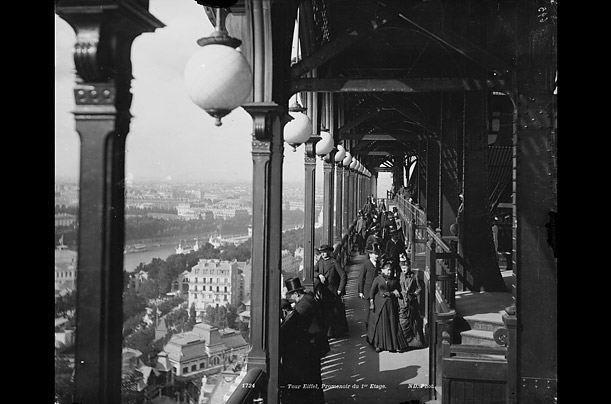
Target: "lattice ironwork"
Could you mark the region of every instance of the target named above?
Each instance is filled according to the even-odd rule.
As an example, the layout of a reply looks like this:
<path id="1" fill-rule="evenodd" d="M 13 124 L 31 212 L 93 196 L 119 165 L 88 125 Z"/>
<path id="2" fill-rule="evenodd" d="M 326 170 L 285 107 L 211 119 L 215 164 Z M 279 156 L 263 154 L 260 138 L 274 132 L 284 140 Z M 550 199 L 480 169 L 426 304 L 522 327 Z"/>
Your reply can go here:
<path id="1" fill-rule="evenodd" d="M 326 4 L 324 0 L 312 0 L 312 11 L 314 22 L 316 29 L 316 36 L 314 39 L 314 43 L 319 47 L 325 43 L 330 41 L 328 14 L 327 8 Z"/>

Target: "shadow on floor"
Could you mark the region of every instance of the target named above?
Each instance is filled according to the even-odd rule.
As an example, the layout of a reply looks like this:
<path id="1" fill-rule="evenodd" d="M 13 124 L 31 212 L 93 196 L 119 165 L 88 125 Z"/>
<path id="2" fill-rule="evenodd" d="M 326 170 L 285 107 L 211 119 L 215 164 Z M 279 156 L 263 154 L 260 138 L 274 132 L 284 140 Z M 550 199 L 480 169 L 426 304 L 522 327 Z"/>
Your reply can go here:
<path id="1" fill-rule="evenodd" d="M 345 338 L 330 339 L 331 350 L 322 360 L 322 378 L 326 404 L 364 403 L 369 404 L 397 404 L 406 403 L 413 404 L 426 402 L 430 397 L 430 390 L 428 386 L 428 348 L 399 353 L 382 352 L 378 354 L 365 340 L 365 326 L 366 302 L 358 298 L 357 287 L 358 276 L 365 256 L 355 255 L 346 267 L 348 279 L 344 301 L 349 328 L 349 333 Z"/>

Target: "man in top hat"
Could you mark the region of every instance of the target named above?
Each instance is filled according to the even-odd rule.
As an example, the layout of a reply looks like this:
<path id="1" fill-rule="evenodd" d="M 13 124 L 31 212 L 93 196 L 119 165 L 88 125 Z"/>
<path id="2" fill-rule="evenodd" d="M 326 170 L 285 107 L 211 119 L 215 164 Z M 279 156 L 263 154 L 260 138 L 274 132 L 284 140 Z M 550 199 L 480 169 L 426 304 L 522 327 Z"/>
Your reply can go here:
<path id="1" fill-rule="evenodd" d="M 326 315 L 328 331 L 328 337 L 337 337 L 347 332 L 348 329 L 342 297 L 345 293 L 345 289 L 347 281 L 346 273 L 342 267 L 332 255 L 333 247 L 324 243 L 319 249 L 321 253 L 321 257 L 316 264 L 314 268 L 314 273 L 313 284 L 315 292 L 319 292 L 323 297 L 323 307 Z"/>
<path id="2" fill-rule="evenodd" d="M 285 298 L 281 298 L 281 322 L 282 324 L 285 320 L 289 313 L 293 311 L 293 303 L 295 302 L 292 302 Z"/>
<path id="3" fill-rule="evenodd" d="M 324 404 L 324 398 L 321 375 L 321 358 L 330 350 L 323 322 L 321 308 L 313 293 L 305 290 L 302 286 L 298 277 L 286 279 L 285 284 L 287 291 L 286 296 L 288 300 L 294 300 L 295 304 L 294 309 L 290 311 L 282 323 L 280 329 L 280 395 L 282 403 L 293 403 Z M 299 386 L 306 384 L 317 387 L 305 389 L 292 389 L 288 387 L 289 384 Z"/>
<path id="4" fill-rule="evenodd" d="M 379 267 L 379 261 L 380 251 L 378 243 L 373 243 L 367 250 L 370 259 L 364 261 L 359 276 L 357 286 L 359 298 L 364 299 L 365 302 L 363 308 L 365 311 L 365 332 L 367 332 L 368 328 L 370 309 L 369 311 L 370 303 L 369 301 L 370 297 L 369 295 L 373 280 L 378 275 Z"/>

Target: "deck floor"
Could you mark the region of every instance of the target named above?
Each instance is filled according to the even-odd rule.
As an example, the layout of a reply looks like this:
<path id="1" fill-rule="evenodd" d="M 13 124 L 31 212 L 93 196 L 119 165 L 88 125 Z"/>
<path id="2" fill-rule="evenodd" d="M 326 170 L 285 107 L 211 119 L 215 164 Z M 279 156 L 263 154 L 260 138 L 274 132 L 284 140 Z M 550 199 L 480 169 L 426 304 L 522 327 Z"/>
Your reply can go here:
<path id="1" fill-rule="evenodd" d="M 331 350 L 322 360 L 322 380 L 325 387 L 325 404 L 337 404 L 356 403 L 379 404 L 422 403 L 428 401 L 430 396 L 428 368 L 428 348 L 414 350 L 401 353 L 377 352 L 365 341 L 365 325 L 366 303 L 358 298 L 357 285 L 358 275 L 366 255 L 354 255 L 346 267 L 348 278 L 345 297 L 346 313 L 350 332 L 347 337 L 330 340 Z"/>

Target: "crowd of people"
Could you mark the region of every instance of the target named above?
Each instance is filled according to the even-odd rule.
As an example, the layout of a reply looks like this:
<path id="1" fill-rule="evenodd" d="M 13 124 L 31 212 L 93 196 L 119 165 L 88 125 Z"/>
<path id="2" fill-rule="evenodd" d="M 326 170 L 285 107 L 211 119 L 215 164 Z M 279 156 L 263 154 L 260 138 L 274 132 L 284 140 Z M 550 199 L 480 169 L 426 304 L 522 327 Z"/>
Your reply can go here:
<path id="1" fill-rule="evenodd" d="M 403 352 L 425 346 L 418 299 L 422 289 L 417 277 L 411 269 L 406 239 L 396 207 L 388 211 L 383 200 L 378 202 L 371 196 L 358 212 L 358 217 L 351 236 L 355 250 L 360 254 L 368 254 L 368 259 L 364 261 L 357 282 L 358 296 L 364 303 L 366 341 L 377 351 Z M 321 359 L 330 351 L 329 338 L 345 337 L 349 333 L 344 300 L 348 275 L 342 265 L 333 255 L 333 246 L 323 244 L 318 250 L 319 255 L 313 267 L 312 290 L 306 290 L 298 277 L 285 280 L 286 296 L 281 300 L 280 327 L 280 384 L 285 387 L 281 390 L 283 403 L 324 403 L 321 376 Z M 305 385 L 319 388 L 290 388 Z"/>
<path id="2" fill-rule="evenodd" d="M 354 242 L 360 254 L 367 253 L 368 259 L 364 261 L 358 280 L 358 297 L 364 300 L 366 341 L 378 352 L 384 351 L 399 352 L 424 347 L 424 338 L 422 320 L 419 309 L 419 296 L 422 290 L 419 280 L 412 270 L 409 255 L 409 242 L 396 206 L 388 211 L 383 201 L 377 201 L 372 196 L 367 198 L 365 205 L 358 212 L 358 219 L 353 231 Z"/>
<path id="3" fill-rule="evenodd" d="M 343 299 L 346 291 L 347 276 L 345 270 L 333 255 L 333 247 L 325 244 L 318 249 L 320 255 L 314 265 L 312 282 L 313 290 L 308 292 L 301 284 L 300 278 L 296 277 L 285 280 L 286 296 L 281 300 L 280 357 L 280 384 L 284 387 L 281 392 L 283 402 L 290 403 L 324 404 L 321 376 L 321 360 L 330 350 L 329 339 L 345 336 L 349 332 Z"/>

